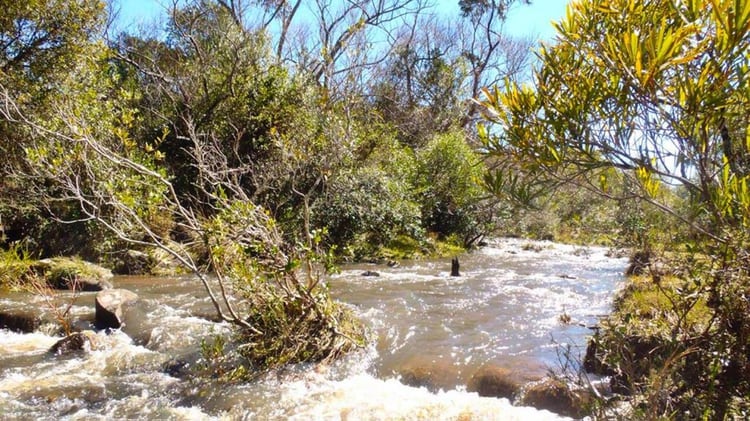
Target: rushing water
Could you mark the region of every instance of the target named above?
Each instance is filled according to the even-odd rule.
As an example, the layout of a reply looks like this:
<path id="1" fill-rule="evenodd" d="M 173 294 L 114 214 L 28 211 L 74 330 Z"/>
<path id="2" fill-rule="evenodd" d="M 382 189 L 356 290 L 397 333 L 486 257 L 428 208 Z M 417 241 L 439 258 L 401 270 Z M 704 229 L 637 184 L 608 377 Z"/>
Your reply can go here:
<path id="1" fill-rule="evenodd" d="M 462 277 L 449 277 L 450 261 L 405 261 L 397 268 L 373 265 L 351 265 L 330 279 L 331 290 L 338 299 L 352 304 L 372 328 L 377 339 L 371 347 L 326 368 L 302 369 L 267 376 L 252 383 L 224 386 L 172 377 L 165 368 L 177 361 L 195 362 L 201 341 L 229 331 L 229 326 L 199 316 L 210 314 L 211 309 L 197 281 L 191 278 L 115 278 L 115 285 L 138 293 L 139 305 L 127 314 L 125 328 L 109 334 L 98 332 L 98 349 L 59 358 L 46 352 L 59 338 L 43 333 L 19 334 L 0 329 L 0 419 L 102 419 L 125 418 L 160 419 L 372 419 L 376 420 L 489 419 L 555 419 L 554 413 L 513 406 L 505 399 L 484 398 L 466 391 L 465 385 L 474 372 L 487 364 L 508 368 L 530 378 L 558 365 L 559 344 L 570 344 L 574 354 L 584 346 L 586 336 L 599 315 L 606 313 L 613 293 L 621 279 L 625 260 L 606 257 L 605 250 L 517 240 L 499 240 L 480 250 L 460 257 Z M 0 295 L 0 308 L 43 305 L 40 299 L 21 294 Z M 83 295 L 71 311 L 84 321 L 92 313 L 93 295 Z M 573 321 L 564 325 L 558 318 L 565 312 Z M 379 272 L 379 276 L 361 276 L 366 270 Z M 416 382 L 428 387 L 407 386 Z"/>

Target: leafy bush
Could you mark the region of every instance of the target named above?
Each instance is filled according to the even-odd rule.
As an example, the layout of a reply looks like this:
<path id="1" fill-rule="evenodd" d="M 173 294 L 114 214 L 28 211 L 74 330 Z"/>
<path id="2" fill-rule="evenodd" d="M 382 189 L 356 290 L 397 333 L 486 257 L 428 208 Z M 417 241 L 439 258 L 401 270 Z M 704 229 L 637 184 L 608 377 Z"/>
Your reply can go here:
<path id="1" fill-rule="evenodd" d="M 678 413 L 701 414 L 704 419 L 723 419 L 744 418 L 750 406 L 747 397 L 750 392 L 750 362 L 747 352 L 750 347 L 750 321 L 747 297 L 749 289 L 746 251 L 731 262 L 715 260 L 711 257 L 688 251 L 682 255 L 674 255 L 670 261 L 660 256 L 662 269 L 652 263 L 648 268 L 649 274 L 632 278 L 627 287 L 616 297 L 613 313 L 603 321 L 602 328 L 589 345 L 584 366 L 589 370 L 601 374 L 612 375 L 612 391 L 630 398 L 638 418 L 648 414 L 671 418 Z"/>
<path id="2" fill-rule="evenodd" d="M 364 326 L 349 308 L 333 300 L 321 278 L 321 269 L 316 263 L 324 262 L 328 257 L 317 251 L 319 238 L 311 239 L 308 245 L 291 250 L 282 241 L 274 220 L 270 219 L 264 210 L 246 202 L 235 202 L 205 223 L 212 268 L 221 284 L 221 290 L 224 295 L 224 283 L 231 284 L 241 301 L 234 305 L 225 300 L 229 312 L 239 326 L 237 333 L 240 339 L 239 353 L 256 369 L 263 370 L 292 363 L 329 361 L 364 344 Z M 307 269 L 303 274 L 298 268 L 302 265 Z"/>
<path id="3" fill-rule="evenodd" d="M 355 255 L 371 251 L 394 240 L 397 235 L 405 233 L 413 237 L 421 237 L 418 206 L 413 201 L 406 181 L 393 178 L 383 171 L 372 167 L 350 171 L 346 171 L 330 183 L 326 191 L 311 209 L 314 226 L 323 227 L 328 231 L 327 240 L 329 244 L 351 249 Z"/>
<path id="4" fill-rule="evenodd" d="M 18 288 L 29 280 L 30 276 L 33 276 L 32 266 L 34 263 L 28 251 L 17 243 L 13 243 L 7 250 L 0 250 L 0 288 Z"/>
<path id="5" fill-rule="evenodd" d="M 469 145 L 461 132 L 456 131 L 447 134 L 435 136 L 425 147 L 417 152 L 417 168 L 414 181 L 416 188 L 416 195 L 420 204 L 423 224 L 427 230 L 438 234 L 440 240 L 452 236 L 458 237 L 463 245 L 470 246 L 493 228 L 499 211 L 496 200 L 489 200 L 478 183 L 485 171 L 484 165 Z"/>

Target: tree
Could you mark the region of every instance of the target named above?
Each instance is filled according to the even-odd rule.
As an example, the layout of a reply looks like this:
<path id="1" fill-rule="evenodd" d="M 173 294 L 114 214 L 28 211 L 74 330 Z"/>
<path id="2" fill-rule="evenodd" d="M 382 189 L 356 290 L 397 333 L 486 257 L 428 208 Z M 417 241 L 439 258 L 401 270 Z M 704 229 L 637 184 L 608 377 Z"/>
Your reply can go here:
<path id="1" fill-rule="evenodd" d="M 70 2 L 54 0 L 34 0 L 21 2 L 6 1 L 0 2 L 3 12 L 0 18 L 0 84 L 12 98 L 25 115 L 42 117 L 50 113 L 51 104 L 57 96 L 66 94 L 65 84 L 69 73 L 76 65 L 79 55 L 92 52 L 91 40 L 98 36 L 104 22 L 104 7 L 102 1 L 94 0 Z M 11 124 L 5 119 L 0 119 L 0 155 L 4 157 L 0 167 L 0 225 L 5 227 L 9 241 L 17 241 L 30 235 L 46 237 L 48 241 L 43 244 L 27 244 L 34 253 L 49 249 L 51 244 L 61 245 L 69 241 L 56 242 L 57 239 L 69 239 L 76 232 L 85 231 L 88 227 L 70 226 L 63 230 L 48 224 L 49 215 L 38 198 L 30 194 L 29 179 L 22 175 L 26 172 L 23 149 L 30 143 L 31 134 L 26 128 Z"/>
<path id="2" fill-rule="evenodd" d="M 508 11 L 519 4 L 530 4 L 530 0 L 458 0 L 463 20 L 456 35 L 460 41 L 461 54 L 468 64 L 469 71 L 468 90 L 472 98 L 479 97 L 482 88 L 500 83 L 507 79 L 512 80 L 520 80 L 527 75 L 527 69 L 530 65 L 529 61 L 532 42 L 530 38 L 515 38 L 503 33 Z M 476 122 L 477 114 L 476 104 L 471 102 L 463 118 L 461 126 L 465 127 L 472 123 Z"/>
<path id="3" fill-rule="evenodd" d="M 44 113 L 48 104 L 45 99 L 59 92 L 58 88 L 66 73 L 75 66 L 78 55 L 89 49 L 89 42 L 100 32 L 103 21 L 103 4 L 97 0 L 89 0 L 72 3 L 54 0 L 34 0 L 22 2 L 4 1 L 0 5 L 4 13 L 0 19 L 0 82 L 9 92 L 17 98 L 16 104 L 27 113 Z M 19 157 L 18 148 L 24 144 L 23 135 L 16 135 L 3 124 L 0 128 L 0 153 L 7 157 Z"/>
<path id="4" fill-rule="evenodd" d="M 421 210 L 423 223 L 428 231 L 436 233 L 442 238 L 454 236 L 456 243 L 468 248 L 476 244 L 492 231 L 498 218 L 503 212 L 497 200 L 489 199 L 478 183 L 484 169 L 483 163 L 468 144 L 460 130 L 445 134 L 437 135 L 417 154 L 417 169 L 414 183 Z"/>
<path id="5" fill-rule="evenodd" d="M 510 82 L 502 89 L 487 90 L 480 104 L 491 127 L 479 127 L 488 156 L 498 167 L 485 176 L 487 186 L 497 194 L 527 199 L 557 183 L 572 182 L 612 199 L 643 201 L 680 221 L 693 234 L 686 244 L 664 244 L 687 261 L 674 272 L 679 286 L 666 293 L 659 273 L 652 271 L 651 280 L 671 304 L 665 308 L 677 321 L 649 353 L 650 368 L 662 378 L 656 383 L 666 390 L 650 391 L 656 404 L 648 413 L 669 416 L 679 413 L 702 414 L 704 418 L 725 419 L 746 406 L 750 385 L 750 319 L 747 306 L 750 287 L 750 199 L 748 163 L 750 159 L 750 2 L 729 0 L 642 1 L 626 0 L 583 0 L 570 5 L 565 19 L 556 25 L 558 43 L 539 48 L 540 65 L 531 86 Z M 698 305 L 704 305 L 710 314 L 697 323 L 685 316 Z M 619 348 L 606 351 L 614 359 L 637 354 L 637 350 Z M 674 197 L 685 193 L 688 210 L 675 207 Z M 614 176 L 627 188 L 617 191 L 611 188 Z M 619 345 L 634 348 L 632 337 Z M 618 338 L 617 328 L 612 328 L 610 337 Z M 659 322 L 645 321 L 651 327 Z"/>
<path id="6" fill-rule="evenodd" d="M 30 83 L 54 80 L 54 75 L 73 66 L 77 55 L 100 30 L 103 16 L 103 2 L 96 0 L 70 2 L 55 0 L 31 0 L 22 2 L 3 1 L 1 5 L 4 12 L 0 20 L 0 67 L 4 78 L 14 78 L 18 83 L 22 79 Z"/>
<path id="7" fill-rule="evenodd" d="M 691 224 L 694 229 L 717 241 L 727 242 L 721 227 L 747 227 L 750 215 L 750 198 L 747 193 L 748 132 L 750 97 L 747 80 L 750 8 L 746 2 L 663 1 L 644 3 L 623 0 L 614 2 L 583 1 L 570 6 L 566 20 L 557 25 L 559 43 L 540 48 L 541 68 L 535 72 L 533 87 L 511 82 L 506 90 L 485 90 L 486 99 L 480 102 L 487 119 L 496 125 L 498 132 L 492 136 L 483 131 L 488 154 L 509 163 L 531 180 L 543 174 L 552 179 L 610 168 L 640 186 L 639 197 Z M 691 193 L 697 212 L 711 215 L 708 223 L 680 212 L 659 201 L 656 193 L 661 187 L 681 185 Z M 510 185 L 501 168 L 488 178 L 498 192 Z M 610 195 L 605 174 L 585 187 Z"/>
<path id="8" fill-rule="evenodd" d="M 241 347 L 242 352 L 256 368 L 265 368 L 292 362 L 326 360 L 361 345 L 360 326 L 350 312 L 332 301 L 320 281 L 322 268 L 315 264 L 325 255 L 318 253 L 316 238 L 309 232 L 307 243 L 296 246 L 286 243 L 276 223 L 265 209 L 254 204 L 239 181 L 243 170 L 229 166 L 218 139 L 210 135 L 198 133 L 193 125 L 188 125 L 189 152 L 195 171 L 194 187 L 197 194 L 189 206 L 180 198 L 166 171 L 157 164 L 163 155 L 156 150 L 144 151 L 129 137 L 128 125 L 134 121 L 128 109 L 117 106 L 127 102 L 115 97 L 94 106 L 74 96 L 63 98 L 55 108 L 54 124 L 32 120 L 23 114 L 8 94 L 2 96 L 2 117 L 11 122 L 28 126 L 38 140 L 27 148 L 29 167 L 37 175 L 55 183 L 60 196 L 47 195 L 45 199 L 72 201 L 80 206 L 81 218 L 101 224 L 123 241 L 135 245 L 159 248 L 170 254 L 201 281 L 219 316 L 235 325 L 250 346 Z M 186 238 L 179 245 L 171 240 L 172 230 L 162 231 L 160 219 L 174 220 Z M 88 74 L 78 71 L 77 76 L 90 76 L 78 82 L 82 93 L 97 91 L 99 73 Z M 304 276 L 299 270 L 301 264 L 307 264 Z"/>
<path id="9" fill-rule="evenodd" d="M 392 52 L 378 67 L 371 80 L 370 92 L 375 105 L 382 114 L 399 129 L 401 141 L 413 146 L 423 146 L 435 133 L 445 133 L 455 127 L 468 128 L 477 119 L 477 106 L 466 99 L 478 96 L 481 88 L 509 78 L 515 80 L 523 78 L 530 55 L 530 40 L 518 39 L 503 33 L 506 14 L 497 9 L 504 10 L 517 2 L 511 1 L 495 7 L 486 7 L 481 4 L 464 5 L 467 9 L 458 20 L 453 16 L 438 16 L 427 14 L 418 17 L 412 25 L 407 25 L 393 33 Z"/>
<path id="10" fill-rule="evenodd" d="M 466 113 L 465 99 L 471 96 L 466 83 L 470 76 L 467 64 L 459 49 L 460 45 L 456 41 L 460 34 L 453 26 L 432 16 L 423 16 L 412 26 L 404 27 L 393 40 L 394 51 L 381 65 L 372 80 L 370 88 L 373 105 L 384 118 L 398 130 L 399 140 L 404 144 L 417 148 L 424 146 L 434 134 L 446 132 L 460 124 Z"/>
<path id="11" fill-rule="evenodd" d="M 128 36 L 120 38 L 118 62 L 124 73 L 131 75 L 140 94 L 135 105 L 141 110 L 142 127 L 137 134 L 140 143 L 152 143 L 159 138 L 158 148 L 169 157 L 167 161 L 176 187 L 183 200 L 188 200 L 197 193 L 194 189 L 195 168 L 192 156 L 186 152 L 190 148 L 189 132 L 207 133 L 219 140 L 218 146 L 232 167 L 247 168 L 239 181 L 251 197 L 258 199 L 274 187 L 277 180 L 271 177 L 271 170 L 286 166 L 267 167 L 268 162 L 274 160 L 280 163 L 281 146 L 277 142 L 279 135 L 292 132 L 300 126 L 307 115 L 301 112 L 305 91 L 303 84 L 297 84 L 283 67 L 276 63 L 268 46 L 268 40 L 263 33 L 253 32 L 241 26 L 225 6 L 213 2 L 197 2 L 171 9 L 166 41 Z"/>

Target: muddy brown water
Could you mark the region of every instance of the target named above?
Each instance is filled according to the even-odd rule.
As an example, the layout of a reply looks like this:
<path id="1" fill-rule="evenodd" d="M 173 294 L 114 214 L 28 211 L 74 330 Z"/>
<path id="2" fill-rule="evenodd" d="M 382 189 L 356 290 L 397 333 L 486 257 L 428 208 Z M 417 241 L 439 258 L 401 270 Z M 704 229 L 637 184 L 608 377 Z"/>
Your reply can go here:
<path id="1" fill-rule="evenodd" d="M 62 357 L 51 356 L 46 352 L 58 338 L 42 330 L 28 335 L 0 330 L 0 414 L 2 419 L 288 419 L 413 420 L 452 419 L 556 419 L 555 413 L 513 406 L 506 399 L 484 398 L 466 391 L 466 383 L 473 373 L 485 365 L 504 367 L 530 379 L 560 365 L 560 348 L 569 348 L 574 356 L 584 352 L 586 338 L 600 315 L 606 314 L 627 262 L 606 256 L 606 249 L 576 247 L 545 242 L 503 239 L 475 252 L 460 256 L 461 277 L 450 277 L 450 259 L 435 261 L 404 261 L 396 269 L 383 265 L 346 265 L 327 281 L 334 297 L 352 305 L 372 329 L 373 344 L 325 369 L 300 367 L 282 374 L 273 373 L 251 383 L 227 385 L 175 377 L 166 370 L 177 362 L 197 365 L 201 341 L 230 332 L 230 326 L 210 320 L 211 306 L 198 282 L 191 277 L 163 278 L 115 277 L 114 286 L 135 291 L 140 297 L 138 306 L 126 315 L 126 324 L 121 331 L 98 334 L 100 349 Z M 0 296 L 0 308 L 45 305 L 38 297 L 8 293 Z M 77 301 L 73 311 L 85 326 L 93 310 L 93 294 L 85 293 Z M 569 315 L 572 323 L 560 323 L 562 313 Z M 375 271 L 380 276 L 361 276 L 365 271 Z"/>

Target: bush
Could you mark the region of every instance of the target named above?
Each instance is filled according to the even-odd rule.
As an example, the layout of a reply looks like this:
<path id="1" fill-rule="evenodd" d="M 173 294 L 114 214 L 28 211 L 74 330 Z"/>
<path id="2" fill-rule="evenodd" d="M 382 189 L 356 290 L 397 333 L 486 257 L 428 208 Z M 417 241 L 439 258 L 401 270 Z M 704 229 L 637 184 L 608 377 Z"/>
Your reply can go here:
<path id="1" fill-rule="evenodd" d="M 417 154 L 417 168 L 414 183 L 421 208 L 422 221 L 426 229 L 437 234 L 441 240 L 454 235 L 462 241 L 463 245 L 470 246 L 493 228 L 498 212 L 497 201 L 485 199 L 485 193 L 478 184 L 484 172 L 484 167 L 479 158 L 467 143 L 463 134 L 458 131 L 436 136 L 421 150 Z"/>
<path id="2" fill-rule="evenodd" d="M 34 275 L 32 269 L 34 262 L 27 250 L 15 243 L 10 246 L 8 250 L 0 250 L 0 288 L 14 289 L 19 288 L 25 283 L 30 280 L 30 277 Z"/>
<path id="3" fill-rule="evenodd" d="M 312 208 L 312 220 L 315 227 L 324 227 L 327 231 L 327 243 L 343 248 L 348 248 L 356 255 L 368 254 L 379 247 L 388 244 L 400 234 L 406 234 L 412 237 L 422 237 L 419 225 L 419 211 L 410 194 L 408 183 L 391 177 L 382 170 L 370 167 L 351 171 L 345 171 L 332 181 L 325 192 Z"/>
<path id="4" fill-rule="evenodd" d="M 284 243 L 275 221 L 269 217 L 266 211 L 250 203 L 237 201 L 229 205 L 204 225 L 212 269 L 222 292 L 224 304 L 231 315 L 228 319 L 237 325 L 240 345 L 237 350 L 250 364 L 253 369 L 264 370 L 288 364 L 331 360 L 358 347 L 364 346 L 365 338 L 364 326 L 348 308 L 332 299 L 322 279 L 323 265 L 329 260 L 329 256 L 319 251 L 318 235 L 306 245 L 293 248 Z M 238 302 L 232 304 L 223 292 L 231 285 Z M 303 265 L 306 271 L 298 270 Z"/>

